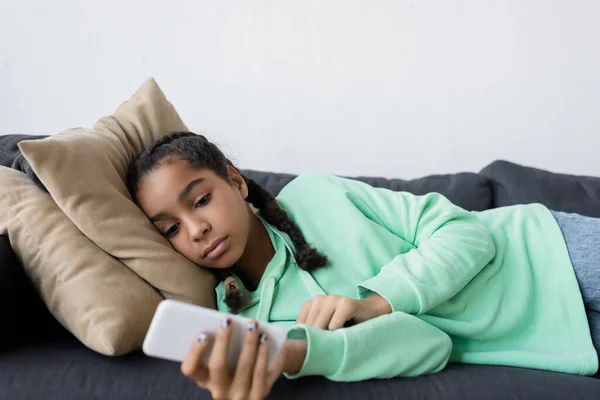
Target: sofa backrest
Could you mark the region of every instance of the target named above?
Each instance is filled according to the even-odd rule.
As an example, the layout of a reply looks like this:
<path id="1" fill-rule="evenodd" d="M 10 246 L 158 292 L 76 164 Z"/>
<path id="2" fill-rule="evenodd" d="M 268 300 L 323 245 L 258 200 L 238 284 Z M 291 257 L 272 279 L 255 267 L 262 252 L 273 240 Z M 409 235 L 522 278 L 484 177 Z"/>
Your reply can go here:
<path id="1" fill-rule="evenodd" d="M 380 187 L 398 191 L 404 191 L 419 195 L 431 192 L 437 192 L 442 194 L 455 204 L 472 211 L 481 211 L 492 207 L 492 198 L 491 187 L 488 179 L 475 173 L 459 173 L 455 174 L 433 175 L 411 180 L 378 178 L 379 177 L 351 177 L 376 187 Z M 297 176 L 296 175 L 265 172 L 250 170 L 241 171 L 248 177 L 256 181 L 274 195 L 278 194 L 281 189 Z"/>
<path id="2" fill-rule="evenodd" d="M 485 167 L 480 173 L 481 176 L 488 178 L 491 185 L 493 204 L 493 208 L 518 204 L 541 203 L 553 210 L 580 214 L 595 217 L 600 217 L 600 177 L 579 176 L 555 173 L 525 166 L 505 161 L 496 161 Z"/>

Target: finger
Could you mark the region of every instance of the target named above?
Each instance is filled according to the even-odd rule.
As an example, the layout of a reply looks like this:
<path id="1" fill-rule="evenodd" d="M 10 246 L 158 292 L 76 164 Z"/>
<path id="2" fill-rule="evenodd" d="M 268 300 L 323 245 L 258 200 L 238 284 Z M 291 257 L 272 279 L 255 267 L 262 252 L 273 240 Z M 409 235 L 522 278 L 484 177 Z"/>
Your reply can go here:
<path id="1" fill-rule="evenodd" d="M 321 307 L 322 307 L 324 302 L 320 298 L 316 297 L 311 303 L 311 307 L 305 320 L 304 324 L 313 326 L 312 325 L 320 311 Z"/>
<path id="2" fill-rule="evenodd" d="M 248 325 L 248 331 L 245 336 L 239 360 L 238 360 L 233 383 L 233 391 L 242 394 L 247 394 L 250 390 L 258 350 L 259 336 L 258 325 L 256 321 L 251 321 Z"/>
<path id="3" fill-rule="evenodd" d="M 194 380 L 200 386 L 205 387 L 207 382 L 208 374 L 208 369 L 201 361 L 202 357 L 209 345 L 211 338 L 205 332 L 198 335 L 197 340 L 192 344 L 191 348 L 181 366 L 181 371 L 183 375 Z"/>
<path id="4" fill-rule="evenodd" d="M 321 309 L 319 313 L 316 317 L 314 321 L 311 325 L 320 329 L 326 330 L 330 324 L 330 321 L 332 317 L 337 311 L 334 305 L 324 305 Z"/>
<path id="5" fill-rule="evenodd" d="M 262 333 L 260 336 L 260 343 L 258 347 L 258 352 L 254 368 L 250 398 L 255 399 L 261 399 L 266 397 L 270 387 L 268 380 L 269 376 L 268 366 L 269 356 L 269 341 L 266 334 Z"/>
<path id="6" fill-rule="evenodd" d="M 311 308 L 311 301 L 308 301 L 303 304 L 300 312 L 297 318 L 296 323 L 297 324 L 304 324 Z"/>
<path id="7" fill-rule="evenodd" d="M 351 310 L 346 307 L 337 308 L 330 319 L 327 329 L 330 330 L 336 330 L 344 327 L 347 321 L 351 319 L 353 314 Z"/>
<path id="8" fill-rule="evenodd" d="M 228 390 L 231 378 L 227 363 L 229 346 L 232 330 L 232 320 L 229 318 L 225 318 L 222 322 L 215 337 L 213 348 L 208 364 L 208 368 L 210 377 L 211 391 L 215 390 L 217 392 L 223 391 L 225 394 Z M 214 391 L 212 396 L 215 396 Z"/>
<path id="9" fill-rule="evenodd" d="M 311 308 L 306 319 L 305 324 L 310 326 L 314 326 L 318 316 L 321 312 L 325 311 L 329 312 L 329 310 L 335 308 L 335 296 L 318 296 L 313 299 Z"/>

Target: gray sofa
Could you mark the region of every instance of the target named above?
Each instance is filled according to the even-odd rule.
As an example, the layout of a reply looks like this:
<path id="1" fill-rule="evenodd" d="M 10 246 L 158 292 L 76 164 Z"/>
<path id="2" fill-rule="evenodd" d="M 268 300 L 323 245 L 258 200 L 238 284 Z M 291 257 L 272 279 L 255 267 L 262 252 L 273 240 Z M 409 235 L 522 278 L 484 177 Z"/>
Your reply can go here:
<path id="1" fill-rule="evenodd" d="M 90 351 L 78 342 L 53 319 L 36 293 L 11 249 L 7 238 L 0 236 L 0 313 L 2 324 L 0 336 L 0 400 L 38 399 L 42 400 L 177 399 L 211 399 L 209 395 L 182 376 L 176 363 L 148 358 L 139 352 L 118 358 L 105 357 Z M 274 387 L 271 398 L 278 399 L 550 399 L 600 399 L 600 381 L 595 377 L 585 377 L 535 370 L 496 366 L 450 365 L 438 374 L 409 379 L 377 380 L 353 383 L 337 383 L 316 377 L 290 381 L 282 379 Z M 556 174 L 503 161 L 495 161 L 478 173 L 465 173 L 431 176 L 409 181 L 378 178 L 357 178 L 373 185 L 420 194 L 435 191 L 442 193 L 455 203 L 469 210 L 481 210 L 507 205 L 532 202 L 540 202 L 553 209 L 600 217 L 600 178 L 584 177 Z M 29 172 L 19 156 L 16 144 L 24 137 L 20 135 L 0 136 L 0 164 Z M 293 175 L 253 171 L 244 171 L 275 194 L 292 179 Z"/>

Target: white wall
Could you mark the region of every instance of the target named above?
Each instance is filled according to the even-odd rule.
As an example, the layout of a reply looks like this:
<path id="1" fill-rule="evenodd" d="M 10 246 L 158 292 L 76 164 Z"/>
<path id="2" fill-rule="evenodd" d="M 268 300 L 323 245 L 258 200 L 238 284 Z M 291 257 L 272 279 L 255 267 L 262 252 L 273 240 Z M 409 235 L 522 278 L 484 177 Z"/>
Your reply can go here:
<path id="1" fill-rule="evenodd" d="M 242 167 L 292 172 L 317 171 L 352 175 L 380 175 L 410 178 L 433 173 L 476 171 L 493 160 L 501 158 L 556 171 L 600 176 L 600 2 L 591 0 L 521 0 L 499 1 L 465 0 L 398 1 L 320 0 L 222 1 L 64 0 L 56 2 L 26 0 L 0 1 L 0 132 L 46 134 L 77 126 L 90 126 L 97 118 L 110 113 L 149 76 L 154 76 L 191 129 L 213 137 Z"/>

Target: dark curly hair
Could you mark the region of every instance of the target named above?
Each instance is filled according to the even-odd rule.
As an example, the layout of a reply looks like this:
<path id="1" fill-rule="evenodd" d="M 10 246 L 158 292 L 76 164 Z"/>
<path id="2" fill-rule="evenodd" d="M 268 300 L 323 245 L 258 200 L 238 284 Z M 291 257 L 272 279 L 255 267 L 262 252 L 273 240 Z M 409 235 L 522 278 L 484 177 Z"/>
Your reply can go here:
<path id="1" fill-rule="evenodd" d="M 137 193 L 140 181 L 143 177 L 149 174 L 167 157 L 175 157 L 187 162 L 196 167 L 210 169 L 219 177 L 229 182 L 228 166 L 235 167 L 229 159 L 221 152 L 219 148 L 203 136 L 189 132 L 176 132 L 160 138 L 142 152 L 129 168 L 127 178 L 127 187 L 133 199 L 137 204 Z M 248 187 L 248 195 L 246 200 L 259 210 L 260 214 L 267 222 L 288 235 L 292 241 L 296 250 L 294 255 L 296 262 L 301 269 L 309 271 L 324 267 L 327 263 L 327 257 L 308 244 L 298 226 L 291 220 L 286 212 L 269 192 L 256 182 L 242 175 Z M 232 313 L 239 312 L 245 304 L 244 299 L 240 292 L 237 284 L 228 279 L 231 275 L 230 271 L 211 270 L 220 281 L 225 281 L 225 303 Z"/>

